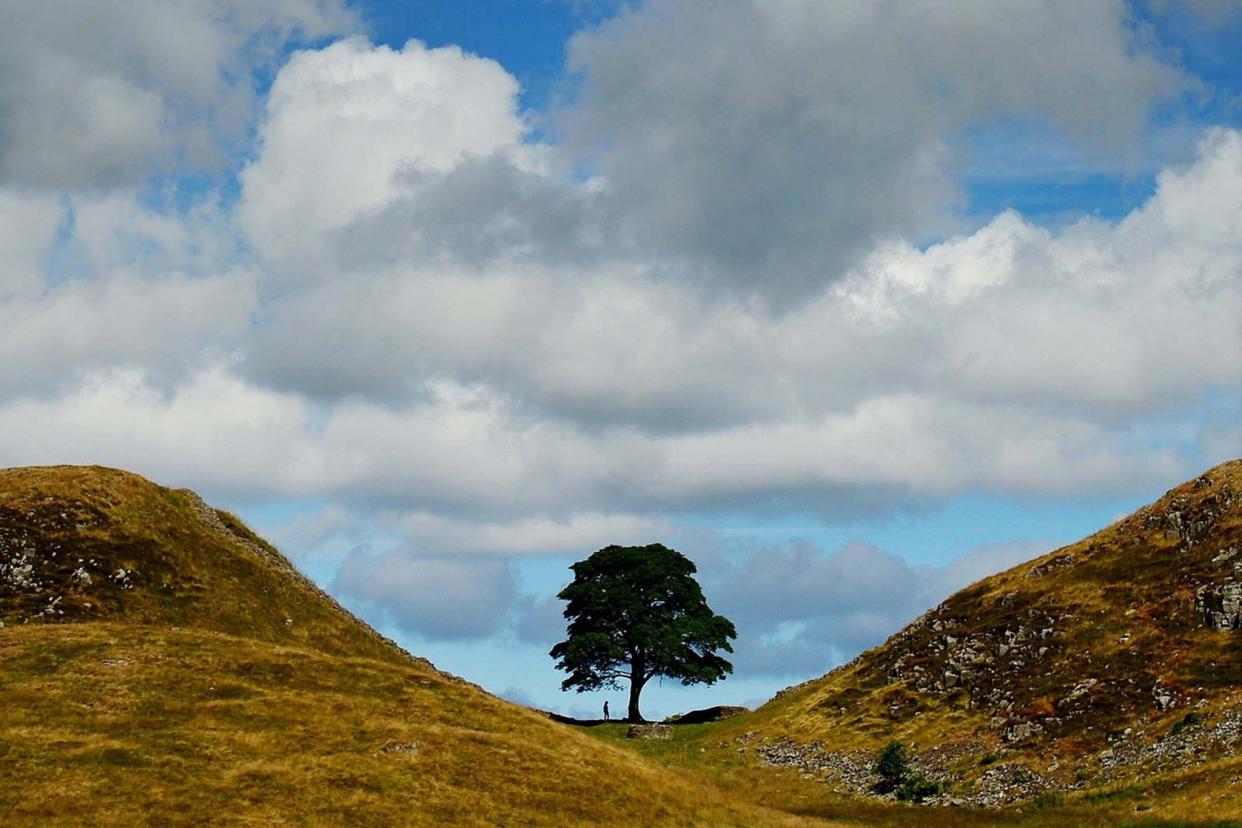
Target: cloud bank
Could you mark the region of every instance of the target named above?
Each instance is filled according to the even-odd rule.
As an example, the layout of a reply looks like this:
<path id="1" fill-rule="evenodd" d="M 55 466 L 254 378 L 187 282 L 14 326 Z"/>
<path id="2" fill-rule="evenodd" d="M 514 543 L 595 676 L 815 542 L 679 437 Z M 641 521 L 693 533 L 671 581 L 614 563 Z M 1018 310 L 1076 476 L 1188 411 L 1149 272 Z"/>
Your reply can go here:
<path id="1" fill-rule="evenodd" d="M 970 219 L 960 176 L 975 129 L 1030 127 L 1086 159 L 1141 155 L 1149 115 L 1196 85 L 1120 2 L 961 3 L 921 10 L 907 3 L 650 3 L 622 11 L 569 43 L 570 95 L 537 133 L 506 67 L 454 47 L 373 45 L 350 10 L 329 2 L 79 4 L 63 1 L 24 11 L 0 6 L 0 448 L 6 463 L 106 462 L 235 501 L 300 498 L 330 502 L 344 524 L 381 526 L 401 543 L 375 551 L 341 551 L 337 590 L 426 635 L 456 638 L 547 628 L 515 587 L 511 558 L 585 552 L 609 542 L 651 542 L 691 520 L 796 514 L 828 522 L 933 505 L 967 493 L 1050 499 L 1135 495 L 1242 451 L 1234 412 L 1242 389 L 1242 134 L 1227 127 L 1202 128 L 1195 146 L 1159 172 L 1151 197 L 1116 221 L 1087 216 L 1052 229 L 1014 211 Z M 718 587 L 764 642 L 741 657 L 760 671 L 764 652 L 805 666 L 868 644 L 966 576 L 918 570 L 871 546 L 824 553 L 792 543 L 725 567 Z M 444 620 L 463 606 L 482 607 L 465 626 Z M 877 600 L 899 582 L 909 605 Z"/>

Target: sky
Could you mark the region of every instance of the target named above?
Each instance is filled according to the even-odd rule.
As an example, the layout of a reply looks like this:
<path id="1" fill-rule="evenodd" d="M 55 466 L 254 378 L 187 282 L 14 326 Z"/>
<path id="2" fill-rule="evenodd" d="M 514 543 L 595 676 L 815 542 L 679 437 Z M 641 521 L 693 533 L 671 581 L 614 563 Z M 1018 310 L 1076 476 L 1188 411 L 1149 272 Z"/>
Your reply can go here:
<path id="1" fill-rule="evenodd" d="M 335 597 L 409 649 L 514 701 L 585 716 L 624 693 L 564 694 L 547 650 L 565 635 L 558 594 L 573 563 L 606 544 L 666 543 L 694 560 L 709 603 L 738 626 L 733 676 L 714 686 L 651 685 L 643 694 L 649 718 L 716 704 L 751 704 L 853 658 L 962 586 L 1099 529 L 1204 469 L 1242 454 L 1242 52 L 1242 4 L 1231 0 L 771 1 L 416 0 L 0 0 L 0 466 L 92 462 L 131 469 L 168 486 L 187 486 L 241 515 Z"/>

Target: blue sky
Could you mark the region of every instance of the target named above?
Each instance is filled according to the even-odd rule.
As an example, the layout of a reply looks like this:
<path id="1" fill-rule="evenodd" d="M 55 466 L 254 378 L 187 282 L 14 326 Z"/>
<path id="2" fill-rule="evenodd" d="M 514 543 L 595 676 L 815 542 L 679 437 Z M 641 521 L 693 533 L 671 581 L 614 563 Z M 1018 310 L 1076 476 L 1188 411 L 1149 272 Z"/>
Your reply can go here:
<path id="1" fill-rule="evenodd" d="M 26 14 L 0 8 L 0 450 L 5 465 L 98 461 L 195 489 L 244 516 L 326 589 L 414 652 L 512 699 L 569 712 L 594 712 L 608 695 L 562 694 L 547 651 L 563 631 L 556 597 L 572 562 L 609 543 L 667 542 L 695 559 L 710 602 L 739 626 L 735 676 L 713 688 L 649 687 L 643 709 L 652 716 L 719 703 L 756 703 L 875 644 L 958 587 L 1099 529 L 1210 465 L 1242 454 L 1242 16 L 1230 0 L 909 4 L 601 2 L 556 0 L 360 3 L 302 0 L 168 4 L 139 0 L 119 10 L 62 0 Z"/>
<path id="2" fill-rule="evenodd" d="M 371 3 L 359 5 L 364 19 L 371 28 L 375 42 L 399 49 L 412 37 L 432 46 L 458 46 L 464 50 L 499 61 L 522 84 L 521 101 L 524 109 L 537 112 L 547 109 L 560 95 L 567 92 L 564 61 L 566 41 L 580 29 L 598 22 L 613 4 L 510 0 L 498 2 L 452 2 L 448 0 L 413 0 L 409 2 Z"/>

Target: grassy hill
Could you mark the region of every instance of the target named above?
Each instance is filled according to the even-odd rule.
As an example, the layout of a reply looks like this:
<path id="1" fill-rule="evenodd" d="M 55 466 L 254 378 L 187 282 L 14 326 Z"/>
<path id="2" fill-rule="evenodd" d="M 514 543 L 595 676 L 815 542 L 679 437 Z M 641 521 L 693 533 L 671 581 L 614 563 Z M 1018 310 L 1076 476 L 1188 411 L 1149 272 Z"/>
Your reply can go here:
<path id="1" fill-rule="evenodd" d="M 103 468 L 56 467 L 0 470 L 0 824 L 353 824 L 556 825 L 589 824 L 718 825 L 795 824 L 794 818 L 745 803 L 698 779 L 511 705 L 408 655 L 337 605 L 234 517 L 209 507 L 190 491 L 165 489 L 129 473 Z"/>
<path id="2" fill-rule="evenodd" d="M 1242 816 L 1242 463 L 1234 460 L 1172 490 L 1161 499 L 1080 542 L 981 581 L 952 596 L 882 644 L 823 677 L 785 691 L 755 713 L 714 727 L 708 741 L 746 751 L 757 762 L 781 766 L 845 792 L 865 793 L 875 779 L 870 773 L 877 750 L 892 738 L 911 746 L 918 771 L 949 786 L 941 800 L 966 805 L 1048 802 L 1112 802 L 1136 813 L 1203 819 Z"/>
<path id="3" fill-rule="evenodd" d="M 400 650 L 340 607 L 232 515 L 212 509 L 190 491 L 165 489 L 128 473 L 96 467 L 0 470 L 0 824 L 525 824 L 1002 826 L 1239 825 L 1242 807 L 1242 460 L 1212 469 L 1131 516 L 1078 543 L 963 589 L 884 643 L 827 675 L 779 694 L 759 711 L 711 723 L 681 725 L 670 742 L 627 742 L 622 724 L 576 729 L 500 700 Z M 869 796 L 875 753 L 891 738 L 910 746 L 916 771 L 945 785 L 938 807 L 906 805 Z"/>

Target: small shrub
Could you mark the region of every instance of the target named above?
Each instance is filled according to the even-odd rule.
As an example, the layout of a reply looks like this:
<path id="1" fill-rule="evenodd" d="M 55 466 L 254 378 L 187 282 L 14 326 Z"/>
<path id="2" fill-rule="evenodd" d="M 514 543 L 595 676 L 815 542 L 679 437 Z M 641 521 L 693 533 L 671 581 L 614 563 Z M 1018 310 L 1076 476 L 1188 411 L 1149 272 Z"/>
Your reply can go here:
<path id="1" fill-rule="evenodd" d="M 914 774 L 896 791 L 898 800 L 920 803 L 931 797 L 943 792 L 943 785 Z"/>
<path id="2" fill-rule="evenodd" d="M 896 740 L 892 740 L 880 752 L 874 771 L 880 778 L 880 782 L 876 786 L 876 792 L 881 793 L 887 793 L 901 788 L 910 778 L 910 772 L 908 754 L 904 745 Z"/>
<path id="3" fill-rule="evenodd" d="M 1205 721 L 1205 717 L 1200 713 L 1192 711 L 1188 713 L 1178 722 L 1173 727 L 1170 734 L 1176 736 L 1188 728 L 1197 725 L 1201 724 Z"/>
<path id="4" fill-rule="evenodd" d="M 1002 758 L 1002 752 L 993 752 L 988 754 L 987 754 L 981 758 L 979 764 L 982 766 L 987 766 L 995 763 Z"/>
<path id="5" fill-rule="evenodd" d="M 1088 803 L 1096 803 L 1136 798 L 1144 794 L 1144 790 L 1136 786 L 1128 786 L 1106 790 L 1094 791 L 1083 796 L 1082 801 Z"/>
<path id="6" fill-rule="evenodd" d="M 1064 804 L 1065 798 L 1063 793 L 1056 791 L 1045 791 L 1036 796 L 1033 803 L 1036 808 L 1058 807 Z"/>

